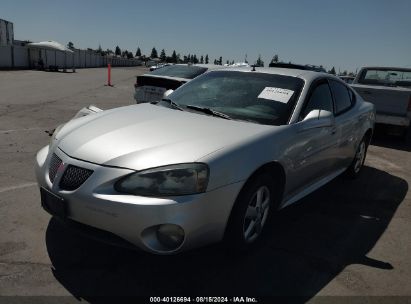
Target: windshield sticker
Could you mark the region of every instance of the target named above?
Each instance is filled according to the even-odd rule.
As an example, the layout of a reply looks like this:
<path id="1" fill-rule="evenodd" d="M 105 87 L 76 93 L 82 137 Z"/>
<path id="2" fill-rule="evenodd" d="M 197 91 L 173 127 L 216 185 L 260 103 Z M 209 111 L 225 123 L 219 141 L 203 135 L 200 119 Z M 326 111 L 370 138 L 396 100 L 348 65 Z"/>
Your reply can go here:
<path id="1" fill-rule="evenodd" d="M 293 90 L 283 89 L 284 88 L 269 87 L 265 87 L 262 92 L 258 95 L 258 98 L 266 99 L 271 100 L 278 101 L 287 104 L 294 92 Z"/>

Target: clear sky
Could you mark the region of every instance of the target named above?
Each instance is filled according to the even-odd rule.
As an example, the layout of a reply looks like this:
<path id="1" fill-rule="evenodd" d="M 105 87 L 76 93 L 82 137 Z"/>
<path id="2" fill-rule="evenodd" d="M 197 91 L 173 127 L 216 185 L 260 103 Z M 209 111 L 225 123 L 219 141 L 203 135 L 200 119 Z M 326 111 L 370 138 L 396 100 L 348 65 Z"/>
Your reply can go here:
<path id="1" fill-rule="evenodd" d="M 260 53 L 267 66 L 274 54 L 278 54 L 281 61 L 322 65 L 329 69 L 333 66 L 337 69 L 353 71 L 362 65 L 411 66 L 411 0 L 280 0 L 276 1 L 210 0 L 195 1 L 165 0 L 150 1 L 126 0 L 109 1 L 75 0 L 68 1 L 46 0 L 21 1 L 17 0 L 0 0 L 0 19 L 5 19 L 14 23 L 15 39 L 36 41 L 55 40 L 64 44 L 71 40 L 79 48 L 98 48 L 99 44 L 104 49 L 114 49 L 116 45 L 135 53 L 138 45 L 144 54 L 149 55 L 153 46 L 160 52 L 164 47 L 168 56 L 175 49 L 177 53 L 202 55 L 209 54 L 211 62 L 220 56 L 225 60 L 243 61 L 246 53 L 249 62 L 254 63 Z"/>

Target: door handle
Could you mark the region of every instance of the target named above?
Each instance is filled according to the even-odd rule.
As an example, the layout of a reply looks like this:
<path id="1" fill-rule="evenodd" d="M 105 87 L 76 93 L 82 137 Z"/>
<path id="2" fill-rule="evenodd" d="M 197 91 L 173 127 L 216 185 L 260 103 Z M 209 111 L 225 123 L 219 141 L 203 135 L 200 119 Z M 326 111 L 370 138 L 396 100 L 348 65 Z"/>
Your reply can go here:
<path id="1" fill-rule="evenodd" d="M 337 129 L 336 127 L 332 127 L 331 130 L 331 134 L 334 135 L 336 133 Z"/>

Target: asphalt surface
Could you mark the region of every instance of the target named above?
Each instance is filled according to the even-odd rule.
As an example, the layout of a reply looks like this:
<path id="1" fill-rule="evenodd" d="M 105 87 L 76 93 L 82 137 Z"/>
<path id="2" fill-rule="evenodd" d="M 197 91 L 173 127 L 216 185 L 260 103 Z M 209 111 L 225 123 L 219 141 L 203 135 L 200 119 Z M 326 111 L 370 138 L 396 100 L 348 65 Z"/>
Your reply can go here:
<path id="1" fill-rule="evenodd" d="M 409 187 L 411 180 L 411 148 L 384 128 L 378 128 L 367 155 L 366 166 L 360 177 L 354 181 L 338 178 L 294 205 L 279 212 L 271 234 L 251 252 L 241 255 L 231 255 L 217 245 L 176 256 L 155 256 L 110 246 L 81 237 L 50 217 L 40 206 L 40 198 L 33 171 L 35 153 L 50 141 L 46 131 L 69 119 L 82 107 L 93 104 L 105 109 L 132 104 L 135 76 L 147 70 L 135 68 L 113 68 L 112 76 L 114 87 L 106 87 L 106 69 L 80 69 L 75 73 L 58 73 L 35 71 L 0 71 L 0 296 L 70 296 L 97 303 L 103 295 L 189 295 L 213 296 L 222 295 L 265 296 L 279 295 L 298 296 L 297 302 L 335 302 L 337 298 L 324 296 L 351 296 L 343 302 L 363 301 L 365 296 L 386 296 L 372 299 L 382 302 L 388 301 L 401 303 L 410 299 L 396 296 L 411 296 L 411 198 Z M 10 303 L 13 298 L 0 298 Z"/>

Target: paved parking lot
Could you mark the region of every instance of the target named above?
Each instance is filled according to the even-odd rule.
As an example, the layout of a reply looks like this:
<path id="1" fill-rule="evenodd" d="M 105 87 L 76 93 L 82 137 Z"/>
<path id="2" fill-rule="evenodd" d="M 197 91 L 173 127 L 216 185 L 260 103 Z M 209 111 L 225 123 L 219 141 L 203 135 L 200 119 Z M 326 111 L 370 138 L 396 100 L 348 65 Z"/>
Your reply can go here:
<path id="1" fill-rule="evenodd" d="M 94 104 L 104 109 L 132 104 L 135 76 L 144 72 L 145 68 L 115 68 L 112 72 L 114 87 L 106 87 L 106 69 L 86 69 L 71 73 L 56 73 L 36 71 L 0 71 L 0 295 L 70 295 L 91 301 L 100 295 L 185 295 L 189 293 L 204 296 L 229 295 L 299 295 L 299 301 L 321 301 L 322 296 L 411 296 L 411 198 L 409 187 L 411 180 L 411 148 L 382 128 L 378 129 L 369 151 L 364 171 L 358 180 L 350 181 L 339 178 L 304 199 L 298 204 L 278 213 L 272 234 L 252 252 L 242 256 L 227 255 L 218 245 L 175 256 L 155 256 L 101 244 L 81 237 L 69 231 L 40 208 L 40 199 L 34 176 L 33 167 L 35 153 L 50 140 L 44 131 L 52 129 L 72 116 L 83 106 Z"/>

